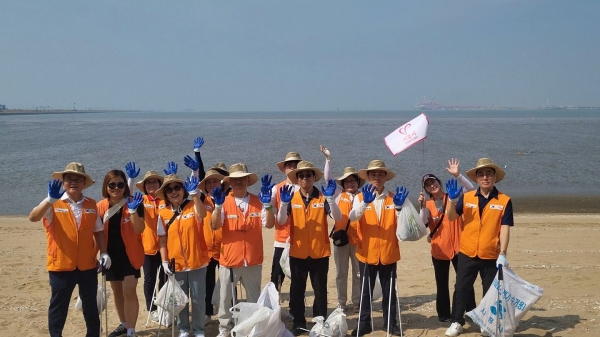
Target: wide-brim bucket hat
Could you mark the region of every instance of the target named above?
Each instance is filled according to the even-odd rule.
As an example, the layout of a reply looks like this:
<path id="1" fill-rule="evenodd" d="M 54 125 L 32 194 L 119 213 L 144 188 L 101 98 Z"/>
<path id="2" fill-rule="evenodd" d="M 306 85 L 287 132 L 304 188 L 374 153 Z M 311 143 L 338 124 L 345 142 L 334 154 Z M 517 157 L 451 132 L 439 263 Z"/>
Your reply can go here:
<path id="1" fill-rule="evenodd" d="M 198 188 L 202 191 L 206 191 L 206 181 L 209 179 L 217 179 L 222 182 L 225 177 L 224 175 L 213 169 L 209 169 L 206 173 L 206 174 L 203 180 L 199 183 Z M 226 190 L 227 188 L 228 187 L 223 188 Z M 212 191 L 208 191 L 206 192 L 210 192 Z"/>
<path id="2" fill-rule="evenodd" d="M 63 175 L 67 173 L 80 175 L 86 178 L 86 182 L 85 189 L 96 183 L 89 175 L 85 173 L 85 167 L 80 163 L 74 162 L 70 162 L 66 167 L 64 171 L 57 172 L 53 172 L 52 179 L 57 179 L 63 182 Z"/>
<path id="3" fill-rule="evenodd" d="M 357 172 L 356 169 L 352 167 L 345 167 L 341 176 L 335 180 L 342 188 L 344 188 L 343 184 L 343 180 L 349 177 L 350 176 L 355 175 L 357 179 L 358 183 L 358 188 L 361 188 L 364 184 L 366 179 L 362 179 L 358 174 L 358 170 Z"/>
<path id="4" fill-rule="evenodd" d="M 295 152 L 288 152 L 286 155 L 284 160 L 277 163 L 277 165 L 279 169 L 281 172 L 285 172 L 285 163 L 287 162 L 294 161 L 298 161 L 296 162 L 302 161 L 301 157 L 300 157 L 299 153 Z"/>
<path id="5" fill-rule="evenodd" d="M 156 193 L 156 197 L 162 200 L 166 200 L 164 193 L 164 190 L 169 184 L 174 183 L 179 183 L 183 185 L 184 184 L 184 180 L 179 177 L 175 174 L 171 174 L 164 177 L 164 180 L 161 186 L 157 191 Z"/>
<path id="6" fill-rule="evenodd" d="M 480 158 L 477 162 L 475 167 L 470 169 L 466 173 L 467 177 L 472 181 L 477 182 L 476 178 L 477 174 L 476 175 L 477 170 L 484 168 L 491 168 L 495 170 L 495 174 L 496 178 L 495 183 L 499 182 L 503 179 L 505 175 L 505 171 L 497 165 L 493 163 L 492 159 L 486 158 Z"/>
<path id="7" fill-rule="evenodd" d="M 254 184 L 258 181 L 258 176 L 254 173 L 249 172 L 247 166 L 242 163 L 237 163 L 230 166 L 229 171 L 229 176 L 223 178 L 223 181 L 229 183 L 230 178 L 236 178 L 249 177 L 248 186 L 252 186 Z"/>
<path id="8" fill-rule="evenodd" d="M 360 178 L 365 179 L 363 180 L 368 181 L 368 171 L 377 170 L 381 170 L 386 172 L 386 181 L 390 181 L 391 180 L 395 177 L 395 173 L 393 171 L 386 167 L 384 161 L 380 160 L 372 160 L 368 165 L 367 169 L 363 169 L 359 170 L 358 174 Z"/>
<path id="9" fill-rule="evenodd" d="M 162 185 L 164 180 L 163 176 L 159 175 L 157 172 L 150 170 L 145 173 L 143 179 L 135 184 L 138 189 L 144 193 L 146 193 L 144 189 L 144 185 L 147 179 L 158 179 L 160 182 L 161 187 Z"/>
<path id="10" fill-rule="evenodd" d="M 317 168 L 310 162 L 302 160 L 298 163 L 297 168 L 289 172 L 288 172 L 287 176 L 289 180 L 295 184 L 297 183 L 297 176 L 296 178 L 297 173 L 304 171 L 313 171 L 315 175 L 315 182 L 319 181 L 323 176 L 323 172 Z"/>
<path id="11" fill-rule="evenodd" d="M 208 169 L 211 170 L 216 171 L 222 175 L 224 176 L 228 176 L 228 172 L 225 163 L 221 162 L 218 162 L 210 168 Z"/>

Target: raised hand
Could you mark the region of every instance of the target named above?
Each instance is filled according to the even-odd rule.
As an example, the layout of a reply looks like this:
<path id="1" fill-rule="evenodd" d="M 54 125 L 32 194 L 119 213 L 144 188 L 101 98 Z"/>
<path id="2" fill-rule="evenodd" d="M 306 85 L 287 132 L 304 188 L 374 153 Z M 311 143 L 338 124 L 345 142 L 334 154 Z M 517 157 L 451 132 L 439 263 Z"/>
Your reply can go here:
<path id="1" fill-rule="evenodd" d="M 184 187 L 189 194 L 191 195 L 195 195 L 197 192 L 197 188 L 199 183 L 199 179 L 197 177 L 191 176 L 193 177 L 188 177 L 184 183 Z"/>
<path id="2" fill-rule="evenodd" d="M 447 171 L 454 176 L 457 177 L 460 175 L 459 168 L 460 161 L 458 159 L 452 158 L 448 161 L 449 168 L 448 166 L 446 169 Z"/>
<path id="3" fill-rule="evenodd" d="M 335 192 L 336 188 L 336 184 L 334 180 L 333 179 L 329 179 L 327 183 L 327 188 L 324 188 L 324 186 L 321 186 L 321 192 L 322 192 L 324 196 L 329 197 L 333 196 Z"/>
<path id="4" fill-rule="evenodd" d="M 324 155 L 326 159 L 326 160 L 330 160 L 330 152 L 327 148 L 322 145 L 320 145 L 320 150 Z"/>
<path id="5" fill-rule="evenodd" d="M 404 203 L 409 193 L 407 189 L 405 187 L 401 186 L 396 188 L 396 193 L 394 194 L 393 201 L 396 207 L 401 207 Z"/>
<path id="6" fill-rule="evenodd" d="M 188 155 L 187 154 L 184 158 L 184 164 L 193 171 L 195 171 L 199 169 L 199 163 L 195 159 Z"/>
<path id="7" fill-rule="evenodd" d="M 258 195 L 259 199 L 260 199 L 261 203 L 265 204 L 265 206 L 270 206 L 272 195 L 272 190 L 268 188 L 268 185 L 267 188 L 264 190 L 261 189 L 261 191 Z"/>
<path id="8" fill-rule="evenodd" d="M 294 189 L 293 185 L 288 185 L 286 184 L 280 188 L 280 198 L 281 202 L 285 203 L 289 203 L 291 200 L 293 195 Z"/>
<path id="9" fill-rule="evenodd" d="M 199 152 L 200 149 L 204 143 L 204 141 L 202 137 L 197 137 L 194 142 L 194 150 L 195 152 Z"/>
<path id="10" fill-rule="evenodd" d="M 165 174 L 166 175 L 177 174 L 178 169 L 178 165 L 174 162 L 172 161 L 167 163 L 167 168 L 163 170 Z"/>
<path id="11" fill-rule="evenodd" d="M 108 254 L 107 253 L 103 253 L 100 257 L 100 265 L 101 265 L 103 269 L 110 269 L 111 264 L 111 260 Z"/>
<path id="12" fill-rule="evenodd" d="M 455 202 L 460 195 L 462 189 L 458 187 L 457 181 L 456 179 L 452 179 L 446 182 L 446 191 L 450 200 Z"/>
<path id="13" fill-rule="evenodd" d="M 62 189 L 63 184 L 61 180 L 56 179 L 52 181 L 48 181 L 48 194 L 49 200 L 52 204 L 53 203 L 61 198 L 65 192 L 66 191 Z"/>
<path id="14" fill-rule="evenodd" d="M 212 196 L 216 205 L 221 205 L 224 203 L 225 199 L 225 193 L 221 187 L 219 185 L 212 190 Z"/>
<path id="15" fill-rule="evenodd" d="M 129 197 L 127 200 L 127 203 L 130 214 L 133 214 L 141 203 L 143 202 L 143 197 L 142 193 L 138 192 L 136 192 L 133 197 Z"/>
<path id="16" fill-rule="evenodd" d="M 420 194 L 418 198 L 418 201 L 421 206 L 421 208 L 423 208 L 425 204 L 425 197 L 423 192 L 420 192 Z"/>
<path id="17" fill-rule="evenodd" d="M 267 186 L 271 185 L 272 177 L 271 175 L 266 174 L 261 177 L 261 182 L 262 186 Z"/>
<path id="18" fill-rule="evenodd" d="M 367 204 L 369 204 L 374 201 L 376 196 L 375 192 L 375 188 L 373 185 L 369 184 L 365 184 L 362 188 L 361 190 L 363 195 L 363 202 Z"/>
<path id="19" fill-rule="evenodd" d="M 140 168 L 136 168 L 135 162 L 128 162 L 125 167 L 126 175 L 127 173 L 128 178 L 134 179 L 135 178 L 139 175 L 140 171 Z"/>

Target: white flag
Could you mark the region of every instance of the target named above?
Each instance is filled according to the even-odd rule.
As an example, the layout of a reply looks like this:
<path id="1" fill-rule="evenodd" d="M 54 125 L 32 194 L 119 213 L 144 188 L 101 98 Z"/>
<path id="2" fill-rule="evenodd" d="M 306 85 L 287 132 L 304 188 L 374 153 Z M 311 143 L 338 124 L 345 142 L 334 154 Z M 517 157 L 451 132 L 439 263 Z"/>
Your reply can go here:
<path id="1" fill-rule="evenodd" d="M 405 124 L 401 126 L 384 138 L 384 141 L 393 155 L 396 155 L 404 150 L 426 138 L 428 125 L 429 123 L 426 116 L 423 112 L 422 114 Z"/>

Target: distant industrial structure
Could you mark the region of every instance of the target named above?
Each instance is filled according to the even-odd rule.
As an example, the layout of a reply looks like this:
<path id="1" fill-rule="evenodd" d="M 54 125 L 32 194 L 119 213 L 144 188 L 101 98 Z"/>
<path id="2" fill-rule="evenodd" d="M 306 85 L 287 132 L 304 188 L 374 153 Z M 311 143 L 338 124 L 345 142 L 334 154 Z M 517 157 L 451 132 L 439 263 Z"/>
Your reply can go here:
<path id="1" fill-rule="evenodd" d="M 594 109 L 600 109 L 598 106 L 550 106 L 547 101 L 546 105 L 537 107 L 518 107 L 500 106 L 468 105 L 446 105 L 437 102 L 432 98 L 423 97 L 421 101 L 413 107 L 418 110 L 577 110 L 581 109 L 585 110 Z"/>
<path id="2" fill-rule="evenodd" d="M 6 105 L 2 104 L 0 104 L 0 111 L 2 111 L 6 110 Z"/>

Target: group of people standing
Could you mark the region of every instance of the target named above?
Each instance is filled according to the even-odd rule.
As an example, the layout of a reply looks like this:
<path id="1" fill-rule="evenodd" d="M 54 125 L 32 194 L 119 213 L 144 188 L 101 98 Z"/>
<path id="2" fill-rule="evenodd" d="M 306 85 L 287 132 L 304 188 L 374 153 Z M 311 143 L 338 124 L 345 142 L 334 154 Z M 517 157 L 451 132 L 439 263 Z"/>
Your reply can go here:
<path id="1" fill-rule="evenodd" d="M 274 249 L 270 280 L 280 290 L 285 277 L 279 261 L 288 244 L 291 276 L 289 312 L 293 319 L 292 334 L 297 335 L 308 333 L 305 315 L 305 290 L 309 278 L 314 291 L 313 316 L 327 316 L 327 278 L 333 241 L 338 307 L 348 312 L 359 309 L 359 322 L 352 336 L 362 336 L 372 332 L 372 293 L 378 275 L 383 293 L 384 329 L 393 335 L 402 335 L 397 317 L 396 268 L 401 254 L 396 232 L 408 191 L 402 186 L 390 191 L 384 184 L 396 175 L 382 160 L 373 160 L 362 170 L 347 166 L 337 179 L 331 179 L 331 156 L 328 149 L 320 147 L 326 161 L 323 172 L 296 152 L 289 152 L 277 166 L 286 179 L 272 185 L 272 177 L 266 174 L 260 178 L 243 163 L 232 164 L 228 170 L 224 163 L 218 163 L 205 171 L 200 152 L 204 140 L 198 137 L 194 142 L 195 157 L 186 156 L 183 163 L 193 171 L 185 180 L 177 175 L 178 166 L 170 161 L 164 176 L 149 170 L 136 183 L 140 170 L 132 161 L 122 170 L 111 170 L 105 175 L 102 188 L 103 199 L 97 203 L 83 194 L 83 190 L 95 183 L 80 163 L 69 163 L 64 171 L 55 172 L 48 184 L 48 197 L 32 210 L 29 217 L 31 221 L 43 220 L 48 246 L 47 262 L 51 291 L 48 319 L 50 337 L 61 337 L 72 291 L 78 285 L 88 337 L 100 336 L 99 314 L 96 304 L 97 270 L 101 270 L 110 283 L 120 324 L 108 337 L 134 336 L 139 307 L 136 288 L 143 266 L 145 305 L 149 313 L 157 310 L 152 301 L 156 282 L 162 287 L 164 274 L 173 275 L 189 298 L 191 310 L 186 306 L 176 317 L 180 337 L 203 337 L 205 323 L 215 314 L 212 301 L 214 291 L 218 294 L 219 337 L 228 337 L 234 324 L 230 309 L 237 302 L 235 286 L 239 281 L 245 288 L 247 302 L 257 302 L 261 289 L 263 254 L 262 228 L 274 228 Z M 437 290 L 436 307 L 439 321 L 452 321 L 446 336 L 456 336 L 462 332 L 465 312 L 475 307 L 473 284 L 479 272 L 486 292 L 493 280 L 497 263 L 506 264 L 509 229 L 513 225 L 511 200 L 493 186 L 504 177 L 504 171 L 484 157 L 466 175 L 480 186 L 477 190 L 459 171 L 459 162 L 452 158 L 447 169 L 456 179 L 449 180 L 444 193 L 441 180 L 431 173 L 422 177 L 422 185 L 429 198 L 420 194 L 421 217 L 428 226 Z M 455 267 L 457 279 L 451 307 L 449 292 L 449 264 Z M 248 192 L 248 187 L 260 182 L 262 187 L 257 195 Z M 350 265 L 351 304 L 347 296 Z M 316 185 L 323 177 L 326 181 L 319 189 Z M 327 219 L 335 222 L 331 230 Z M 132 194 L 134 184 L 139 191 Z"/>

